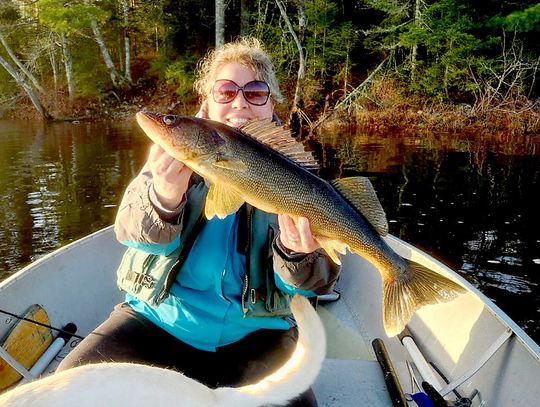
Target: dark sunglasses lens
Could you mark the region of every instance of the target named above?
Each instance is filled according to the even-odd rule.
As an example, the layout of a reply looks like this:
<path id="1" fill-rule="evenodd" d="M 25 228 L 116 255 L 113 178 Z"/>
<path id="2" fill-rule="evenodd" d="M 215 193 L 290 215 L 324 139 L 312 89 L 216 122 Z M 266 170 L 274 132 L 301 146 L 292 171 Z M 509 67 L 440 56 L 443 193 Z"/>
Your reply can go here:
<path id="1" fill-rule="evenodd" d="M 235 97 L 239 88 L 233 82 L 229 81 L 223 81 L 219 80 L 215 82 L 213 89 L 213 95 L 215 102 L 220 103 L 228 103 L 232 101 Z"/>
<path id="2" fill-rule="evenodd" d="M 248 102 L 254 105 L 264 105 L 267 101 L 269 97 L 270 93 L 269 86 L 265 82 L 259 81 L 253 81 L 246 84 L 243 91 L 244 96 Z"/>

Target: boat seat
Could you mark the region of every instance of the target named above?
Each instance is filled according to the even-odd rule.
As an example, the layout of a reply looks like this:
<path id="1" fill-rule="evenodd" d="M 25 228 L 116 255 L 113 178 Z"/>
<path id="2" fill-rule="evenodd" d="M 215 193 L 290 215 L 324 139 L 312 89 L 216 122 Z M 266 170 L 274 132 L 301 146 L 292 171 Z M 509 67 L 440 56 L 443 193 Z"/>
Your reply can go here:
<path id="1" fill-rule="evenodd" d="M 389 397 L 381 369 L 378 362 L 369 360 L 358 360 L 326 359 L 319 375 L 313 387 L 318 403 L 319 407 L 354 407 L 359 406 L 382 407 L 391 407 L 392 403 Z"/>

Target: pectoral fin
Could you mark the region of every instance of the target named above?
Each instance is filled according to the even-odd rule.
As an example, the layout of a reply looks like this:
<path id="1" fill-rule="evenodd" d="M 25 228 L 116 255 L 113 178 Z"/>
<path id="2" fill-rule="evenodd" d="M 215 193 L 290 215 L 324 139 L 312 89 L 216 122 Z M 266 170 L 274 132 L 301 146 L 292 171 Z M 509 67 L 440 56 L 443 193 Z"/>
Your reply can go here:
<path id="1" fill-rule="evenodd" d="M 225 156 L 221 156 L 212 163 L 213 166 L 224 169 L 241 172 L 246 170 L 246 164 L 242 161 L 231 157 Z"/>
<path id="2" fill-rule="evenodd" d="M 212 184 L 209 189 L 206 200 L 205 207 L 205 215 L 207 219 L 211 219 L 215 216 L 218 216 L 218 218 L 223 219 L 230 214 L 234 213 L 241 207 L 244 202 L 243 197 L 234 190 L 225 184 Z"/>
<path id="3" fill-rule="evenodd" d="M 325 251 L 328 255 L 336 264 L 341 265 L 341 262 L 339 258 L 338 253 L 342 254 L 346 254 L 347 249 L 348 245 L 338 240 L 334 240 L 323 237 L 318 236 L 315 238 L 319 244 Z"/>
<path id="4" fill-rule="evenodd" d="M 207 183 L 208 188 L 209 188 L 206 199 L 205 204 L 205 213 L 206 219 L 210 220 L 211 219 L 215 216 L 214 199 L 213 201 L 214 188 L 212 184 L 208 185 Z"/>

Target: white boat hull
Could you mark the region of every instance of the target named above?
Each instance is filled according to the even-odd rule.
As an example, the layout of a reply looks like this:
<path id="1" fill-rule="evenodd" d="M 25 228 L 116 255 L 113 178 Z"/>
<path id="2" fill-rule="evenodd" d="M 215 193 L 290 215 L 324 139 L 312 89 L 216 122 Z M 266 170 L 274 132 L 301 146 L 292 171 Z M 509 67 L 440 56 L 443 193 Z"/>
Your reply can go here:
<path id="1" fill-rule="evenodd" d="M 534 406 L 540 398 L 540 348 L 509 318 L 482 294 L 454 272 L 424 253 L 390 235 L 387 242 L 399 253 L 451 277 L 467 288 L 468 293 L 449 303 L 425 307 L 418 311 L 408 326 L 425 358 L 434 363 L 452 381 L 461 377 L 475 367 L 490 347 L 501 335 L 510 330 L 512 335 L 477 372 L 456 389 L 464 396 L 469 396 L 477 389 L 481 394 L 474 398 L 473 406 L 478 406 L 483 399 L 488 406 Z M 398 338 L 387 338 L 382 327 L 381 306 L 381 280 L 375 268 L 358 256 L 348 255 L 343 258 L 343 271 L 337 288 L 342 294 L 341 300 L 319 307 L 319 313 L 327 328 L 328 352 L 324 367 L 314 387 L 320 406 L 392 406 L 382 374 L 370 344 L 374 338 L 383 338 L 404 391 L 408 393 L 419 391 L 411 387 L 410 358 Z M 114 305 L 122 301 L 124 296 L 117 288 L 115 272 L 125 248 L 115 240 L 113 229 L 109 227 L 47 255 L 0 283 L 0 309 L 20 315 L 32 304 L 40 304 L 47 310 L 52 326 L 61 327 L 72 321 L 78 328 L 77 335 L 85 336 L 107 317 Z M 69 342 L 44 373 L 52 373 L 60 360 L 80 341 L 75 338 Z M 0 337 L 4 336 L 16 320 L 6 316 L 0 326 Z"/>

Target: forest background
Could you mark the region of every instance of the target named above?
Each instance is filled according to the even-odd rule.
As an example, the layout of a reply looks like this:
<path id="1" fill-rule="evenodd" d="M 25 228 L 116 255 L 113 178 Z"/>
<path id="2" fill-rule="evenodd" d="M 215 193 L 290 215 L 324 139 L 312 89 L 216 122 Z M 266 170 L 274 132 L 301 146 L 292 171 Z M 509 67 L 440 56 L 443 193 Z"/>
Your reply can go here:
<path id="1" fill-rule="evenodd" d="M 523 134 L 540 133 L 540 89 L 537 79 L 540 62 L 540 3 L 531 1 L 464 0 L 168 0 L 0 0 L 0 118 L 40 118 L 46 120 L 90 120 L 126 117 L 143 108 L 176 113 L 195 113 L 198 101 L 192 89 L 193 72 L 198 60 L 215 45 L 245 35 L 261 39 L 274 60 L 286 102 L 277 111 L 283 117 L 313 129 L 321 124 L 344 123 L 384 131 L 388 130 L 499 131 Z"/>

